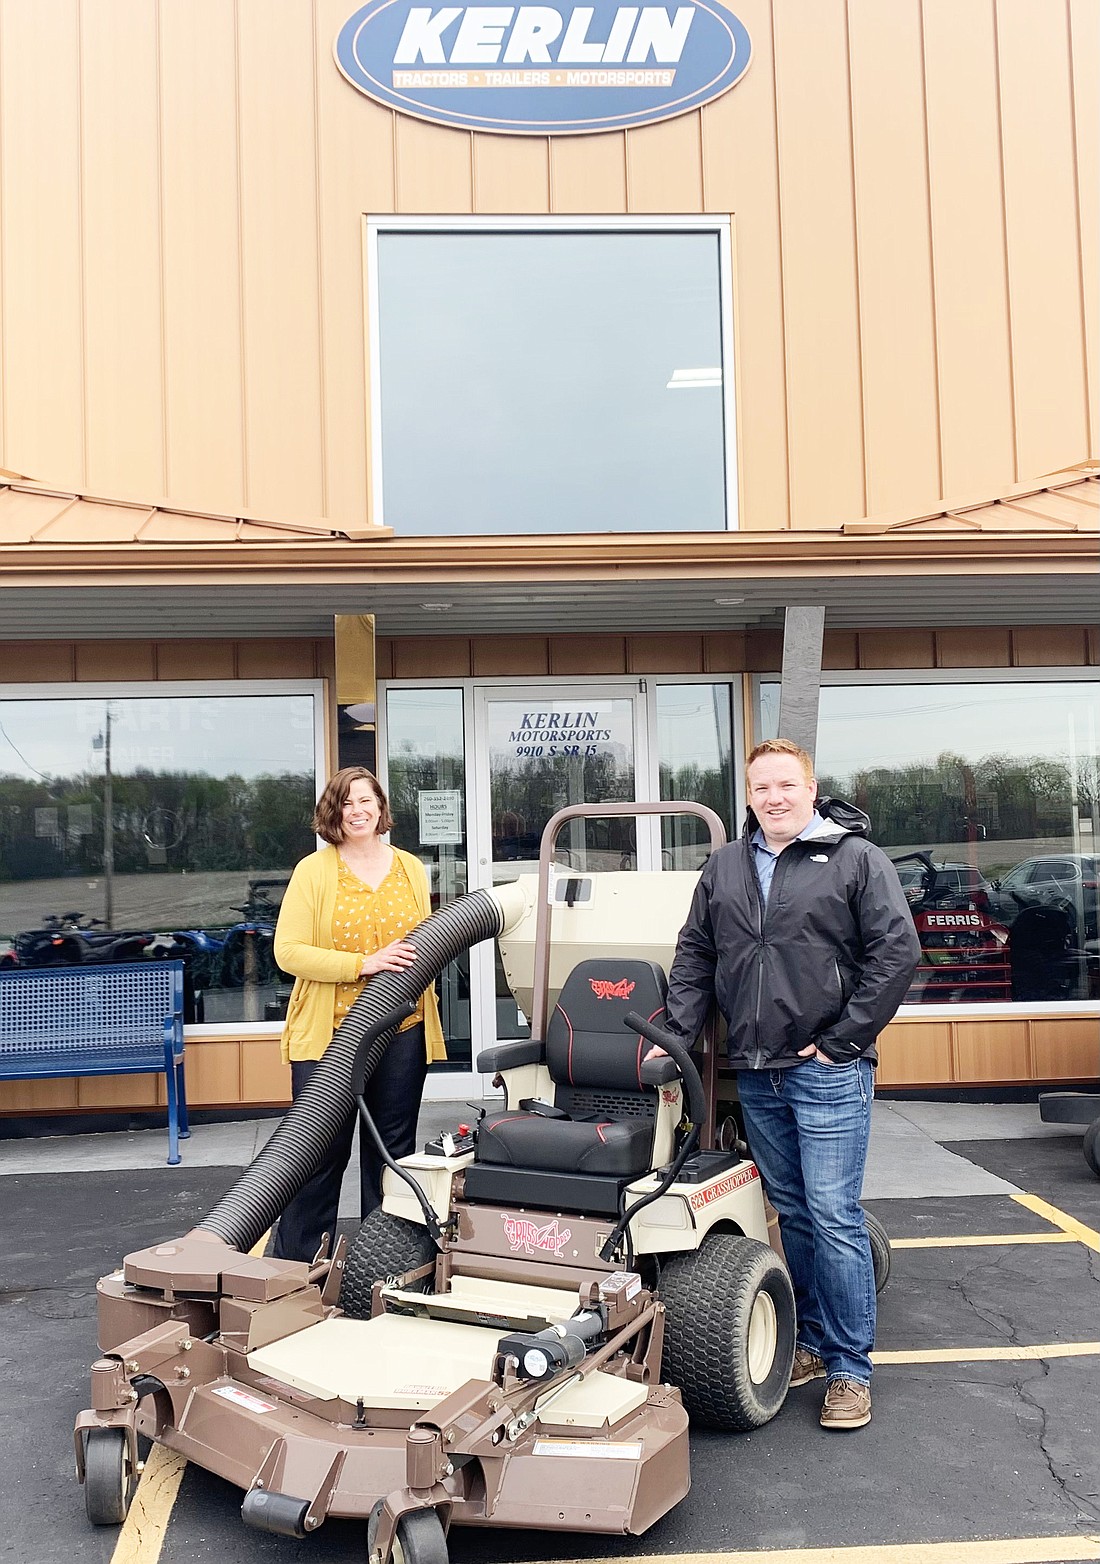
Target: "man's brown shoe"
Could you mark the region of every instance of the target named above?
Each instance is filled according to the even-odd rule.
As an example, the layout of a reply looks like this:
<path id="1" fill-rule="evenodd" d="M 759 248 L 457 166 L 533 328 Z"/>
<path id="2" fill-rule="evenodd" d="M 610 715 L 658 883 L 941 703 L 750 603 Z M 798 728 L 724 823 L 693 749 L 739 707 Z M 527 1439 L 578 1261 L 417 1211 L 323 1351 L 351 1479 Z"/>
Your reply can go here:
<path id="1" fill-rule="evenodd" d="M 828 1382 L 820 1422 L 822 1427 L 833 1429 L 849 1430 L 864 1426 L 871 1421 L 871 1398 L 869 1386 L 846 1378 L 838 1378 Z"/>
<path id="2" fill-rule="evenodd" d="M 790 1387 L 796 1387 L 825 1376 L 825 1366 L 821 1357 L 809 1349 L 796 1347 L 790 1383 Z"/>

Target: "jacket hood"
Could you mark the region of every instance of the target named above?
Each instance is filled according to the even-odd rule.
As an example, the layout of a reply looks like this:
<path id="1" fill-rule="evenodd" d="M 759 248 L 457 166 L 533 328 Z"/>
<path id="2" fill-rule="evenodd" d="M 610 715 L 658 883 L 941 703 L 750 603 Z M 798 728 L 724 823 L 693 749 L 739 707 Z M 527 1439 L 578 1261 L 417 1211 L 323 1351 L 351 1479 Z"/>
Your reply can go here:
<path id="1" fill-rule="evenodd" d="M 820 840 L 838 840 L 846 835 L 851 834 L 868 837 L 870 833 L 870 819 L 864 812 L 844 800 L 836 798 L 819 797 L 815 806 L 822 823 L 809 839 Z M 747 843 L 752 837 L 760 823 L 752 810 L 748 808 L 742 835 Z"/>

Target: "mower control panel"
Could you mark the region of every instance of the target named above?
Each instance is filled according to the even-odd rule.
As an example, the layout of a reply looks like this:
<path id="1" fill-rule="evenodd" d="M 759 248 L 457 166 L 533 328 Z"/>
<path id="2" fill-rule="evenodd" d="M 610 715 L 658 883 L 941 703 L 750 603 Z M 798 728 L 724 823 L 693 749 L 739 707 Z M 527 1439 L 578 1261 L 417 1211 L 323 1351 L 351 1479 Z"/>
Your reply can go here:
<path id="1" fill-rule="evenodd" d="M 446 1157 L 462 1156 L 473 1151 L 476 1140 L 476 1133 L 469 1124 L 459 1123 L 453 1131 L 444 1131 L 433 1140 L 426 1143 L 424 1149 L 425 1154 Z"/>

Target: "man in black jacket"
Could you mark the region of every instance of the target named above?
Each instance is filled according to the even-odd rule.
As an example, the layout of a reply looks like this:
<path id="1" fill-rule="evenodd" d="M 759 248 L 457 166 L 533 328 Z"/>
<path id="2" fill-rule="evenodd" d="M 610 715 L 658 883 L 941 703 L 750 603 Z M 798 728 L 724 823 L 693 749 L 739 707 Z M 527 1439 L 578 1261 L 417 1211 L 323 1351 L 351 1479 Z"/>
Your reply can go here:
<path id="1" fill-rule="evenodd" d="M 670 973 L 667 1015 L 671 1030 L 694 1042 L 714 999 L 723 1013 L 750 1147 L 778 1216 L 799 1317 L 792 1386 L 826 1378 L 821 1424 L 830 1429 L 853 1429 L 870 1422 L 870 1382 L 876 1311 L 873 1265 L 860 1200 L 868 1142 L 877 1036 L 895 1013 L 920 958 L 920 946 L 895 869 L 885 854 L 867 839 L 869 821 L 861 811 L 839 800 L 818 799 L 811 757 L 792 742 L 776 738 L 757 745 L 747 760 L 749 812 L 742 838 L 713 854 L 702 872 Z"/>

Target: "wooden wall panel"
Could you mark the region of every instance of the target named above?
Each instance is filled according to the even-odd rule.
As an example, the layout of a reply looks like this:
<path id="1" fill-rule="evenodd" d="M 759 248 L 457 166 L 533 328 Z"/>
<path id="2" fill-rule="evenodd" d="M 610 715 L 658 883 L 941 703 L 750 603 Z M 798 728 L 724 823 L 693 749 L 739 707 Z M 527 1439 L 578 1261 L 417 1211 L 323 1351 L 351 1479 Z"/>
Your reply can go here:
<path id="1" fill-rule="evenodd" d="M 1003 192 L 993 6 L 957 4 L 957 0 L 923 0 L 927 125 L 944 492 L 948 496 L 1007 485 L 1017 477 L 1004 230 Z"/>
<path id="2" fill-rule="evenodd" d="M 319 517 L 326 511 L 322 466 L 323 399 L 321 394 L 319 270 L 319 196 L 316 179 L 313 30 L 310 0 L 280 5 L 276 26 L 267 6 L 238 7 L 241 249 L 245 320 L 244 332 L 246 507 L 262 514 Z M 287 104 L 297 105 L 297 113 L 287 114 Z"/>
<path id="3" fill-rule="evenodd" d="M 951 1025 L 949 1021 L 911 1022 L 907 1020 L 891 1023 L 882 1035 L 879 1046 L 880 1064 L 875 1084 L 885 1087 L 951 1082 L 952 1076 Z"/>
<path id="4" fill-rule="evenodd" d="M 859 656 L 859 638 L 856 631 L 834 631 L 826 630 L 823 637 L 822 658 L 822 667 L 826 669 L 839 670 L 855 670 L 861 666 Z"/>
<path id="5" fill-rule="evenodd" d="M 437 636 L 402 638 L 393 641 L 393 669 L 395 678 L 446 677 L 468 677 L 471 673 L 471 655 L 470 642 L 466 638 Z"/>
<path id="6" fill-rule="evenodd" d="M 1071 84 L 1064 9 L 1053 11 L 1046 0 L 999 0 L 997 10 L 1008 265 L 1019 476 L 1025 479 L 1069 466 L 1089 455 L 1084 371 L 1083 300 L 1080 262 Z"/>
<path id="7" fill-rule="evenodd" d="M 0 327 L 4 393 L 3 460 L 28 476 L 59 487 L 81 488 L 85 483 L 82 240 L 80 129 L 79 7 L 76 0 L 38 0 L 34 3 L 5 7 L 0 40 L 0 266 L 3 276 L 3 317 Z"/>
<path id="8" fill-rule="evenodd" d="M 548 139 L 474 134 L 473 139 L 473 189 L 474 211 L 483 214 L 540 214 L 550 212 L 550 177 Z"/>
<path id="9" fill-rule="evenodd" d="M 248 1101 L 241 1091 L 240 1068 L 241 1044 L 237 1041 L 194 1040 L 188 1043 L 185 1052 L 186 1089 L 188 1104 L 193 1107 L 235 1104 Z M 157 1076 L 157 1105 L 166 1106 L 166 1090 L 164 1076 Z"/>
<path id="10" fill-rule="evenodd" d="M 0 1082 L 0 1116 L 61 1113 L 76 1109 L 78 1105 L 78 1083 L 74 1078 L 53 1080 L 9 1081 Z"/>
<path id="11" fill-rule="evenodd" d="M 544 636 L 497 637 L 486 636 L 473 638 L 471 645 L 473 677 L 508 675 L 528 675 L 544 678 L 550 671 L 548 638 Z"/>
<path id="12" fill-rule="evenodd" d="M 164 1078 L 148 1074 L 81 1077 L 78 1082 L 78 1105 L 82 1111 L 101 1111 L 133 1108 L 137 1110 L 154 1109 L 158 1106 L 157 1083 Z"/>
<path id="13" fill-rule="evenodd" d="M 290 1066 L 281 1062 L 279 1039 L 245 1038 L 240 1045 L 240 1073 L 242 1102 L 258 1105 L 274 1105 L 291 1102 Z"/>
<path id="14" fill-rule="evenodd" d="M 1095 283 L 1100 273 L 1100 165 L 1100 83 L 1095 63 L 1100 57 L 1100 8 L 1091 0 L 1068 0 L 1072 54 L 1072 81 L 1076 160 L 1076 194 L 1079 217 L 1082 275 L 1085 283 L 1083 300 L 1085 357 L 1088 395 L 1089 453 L 1100 452 L 1100 290 Z"/>
<path id="15" fill-rule="evenodd" d="M 239 678 L 312 678 L 315 674 L 313 640 L 299 639 L 278 640 L 256 639 L 236 642 L 237 673 Z"/>
<path id="16" fill-rule="evenodd" d="M 742 0 L 738 12 L 753 40 L 753 65 L 735 89 L 702 110 L 704 210 L 733 213 L 734 320 L 740 527 L 776 530 L 789 526 L 787 451 L 788 411 L 784 352 L 783 271 L 779 216 L 775 89 L 770 0 Z"/>
<path id="17" fill-rule="evenodd" d="M 1070 625 L 1060 626 L 1029 626 L 1012 629 L 1012 665 L 1019 667 L 1063 666 L 1083 666 L 1087 662 L 1085 632 L 1083 627 Z"/>
<path id="18" fill-rule="evenodd" d="M 849 0 L 852 121 L 866 472 L 866 500 L 868 512 L 919 510 L 942 495 L 925 123 L 920 0 Z"/>
<path id="19" fill-rule="evenodd" d="M 790 525 L 795 528 L 833 526 L 866 514 L 862 426 L 863 419 L 849 109 L 846 10 L 842 0 L 821 0 L 813 7 L 776 6 L 774 32 L 788 400 L 788 439 L 790 470 Z M 741 314 L 751 305 L 742 299 Z"/>
<path id="20" fill-rule="evenodd" d="M 156 643 L 156 676 L 162 680 L 189 680 L 196 679 L 227 680 L 235 677 L 235 646 L 232 641 L 218 640 L 173 640 Z"/>
<path id="21" fill-rule="evenodd" d="M 1035 1075 L 1039 1080 L 1084 1080 L 1100 1076 L 1100 1018 L 1076 1019 L 1064 1018 L 1034 1019 L 1030 1022 Z"/>
<path id="22" fill-rule="evenodd" d="M 135 639 L 115 641 L 90 641 L 75 643 L 75 676 L 77 681 L 90 682 L 109 682 L 154 679 L 156 670 L 153 642 Z"/>
<path id="23" fill-rule="evenodd" d="M 234 515 L 247 508 L 244 477 L 245 463 L 242 393 L 242 333 L 234 9 L 217 0 L 160 0 L 160 53 L 163 229 L 163 326 L 165 349 L 168 492 L 176 502 Z"/>
<path id="24" fill-rule="evenodd" d="M 746 667 L 746 633 L 742 631 L 712 632 L 705 633 L 703 640 L 703 670 L 708 673 L 739 673 Z"/>
<path id="25" fill-rule="evenodd" d="M 628 636 L 626 641 L 627 671 L 633 674 L 674 673 L 699 673 L 703 671 L 703 637 L 698 635 L 643 634 Z"/>
<path id="26" fill-rule="evenodd" d="M 938 668 L 985 668 L 1011 666 L 1011 637 L 1008 629 L 984 626 L 963 628 L 947 628 L 934 631 L 935 649 L 935 663 Z"/>
<path id="27" fill-rule="evenodd" d="M 959 1082 L 1008 1082 L 1033 1078 L 1027 1020 L 1013 1021 L 988 1020 L 953 1023 L 953 1079 Z"/>
<path id="28" fill-rule="evenodd" d="M 626 163 L 628 208 L 633 213 L 694 213 L 703 211 L 703 179 L 700 116 L 696 111 L 660 124 L 626 131 Z"/>
<path id="29" fill-rule="evenodd" d="M 118 0 L 111 6 L 81 7 L 82 75 L 83 240 L 86 295 L 96 303 L 85 315 L 86 484 L 95 492 L 147 501 L 165 493 L 161 296 L 159 126 L 156 8 L 141 0 Z"/>
<path id="30" fill-rule="evenodd" d="M 552 638 L 550 642 L 550 671 L 553 676 L 598 675 L 626 673 L 626 645 L 624 636 L 598 634 L 567 638 Z"/>
<path id="31" fill-rule="evenodd" d="M 860 667 L 878 669 L 919 669 L 935 667 L 935 649 L 932 631 L 906 629 L 892 630 L 861 631 L 858 636 Z"/>
<path id="32" fill-rule="evenodd" d="M 74 647 L 72 642 L 36 641 L 32 642 L 0 641 L 0 682 L 67 682 L 75 679 Z"/>
<path id="33" fill-rule="evenodd" d="M 397 210 L 402 213 L 418 214 L 470 213 L 473 209 L 472 186 L 472 135 L 468 131 L 441 127 L 399 115 L 395 119 L 395 151 Z"/>
<path id="34" fill-rule="evenodd" d="M 617 214 L 627 212 L 625 132 L 592 136 L 577 136 L 550 138 L 550 186 L 552 211 L 559 214 Z"/>

